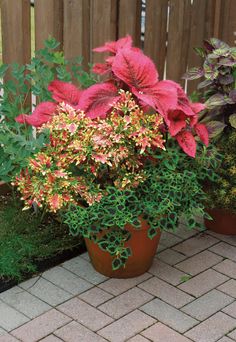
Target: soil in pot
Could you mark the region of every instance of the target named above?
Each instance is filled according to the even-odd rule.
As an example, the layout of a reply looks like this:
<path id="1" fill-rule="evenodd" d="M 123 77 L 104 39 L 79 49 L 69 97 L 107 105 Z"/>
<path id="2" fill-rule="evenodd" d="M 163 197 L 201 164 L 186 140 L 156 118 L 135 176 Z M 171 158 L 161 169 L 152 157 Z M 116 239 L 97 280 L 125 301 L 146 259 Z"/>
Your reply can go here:
<path id="1" fill-rule="evenodd" d="M 225 209 L 208 209 L 207 211 L 209 214 L 213 219 L 214 220 L 205 220 L 205 224 L 206 228 L 217 233 L 227 235 L 236 235 L 236 214 L 229 211 Z"/>
<path id="2" fill-rule="evenodd" d="M 127 243 L 125 243 L 125 247 L 130 247 L 132 251 L 132 255 L 127 259 L 126 266 L 116 270 L 112 270 L 112 261 L 114 258 L 107 252 L 101 250 L 98 245 L 89 239 L 85 239 L 86 246 L 92 263 L 95 269 L 100 273 L 108 277 L 117 278 L 129 278 L 136 277 L 148 271 L 152 264 L 157 248 L 160 238 L 161 233 L 159 230 L 158 233 L 152 240 L 148 238 L 147 231 L 149 227 L 145 220 L 141 219 L 142 226 L 140 230 L 135 229 L 132 225 L 128 224 L 124 227 L 131 232 L 131 237 Z"/>

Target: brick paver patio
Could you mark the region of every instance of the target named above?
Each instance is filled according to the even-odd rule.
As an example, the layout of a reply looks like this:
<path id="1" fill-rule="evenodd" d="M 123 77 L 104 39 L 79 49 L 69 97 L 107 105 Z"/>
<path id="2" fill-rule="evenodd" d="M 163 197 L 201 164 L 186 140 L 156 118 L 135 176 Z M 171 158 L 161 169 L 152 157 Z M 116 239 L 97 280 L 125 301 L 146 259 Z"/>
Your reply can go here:
<path id="1" fill-rule="evenodd" d="M 202 342 L 229 342 L 236 341 L 236 236 L 222 236 L 211 232 L 201 233 L 194 231 L 186 231 L 182 229 L 175 234 L 167 233 L 162 235 L 161 243 L 152 267 L 148 272 L 139 277 L 125 280 L 109 279 L 95 272 L 90 263 L 87 253 L 68 261 L 63 264 L 43 273 L 40 277 L 36 277 L 0 294 L 0 342 L 13 342 L 17 341 L 28 342 L 40 341 L 49 342 L 103 342 L 107 341 L 116 342 L 128 341 L 133 342 L 143 342 L 147 341 L 162 342 L 187 342 L 191 341 Z"/>

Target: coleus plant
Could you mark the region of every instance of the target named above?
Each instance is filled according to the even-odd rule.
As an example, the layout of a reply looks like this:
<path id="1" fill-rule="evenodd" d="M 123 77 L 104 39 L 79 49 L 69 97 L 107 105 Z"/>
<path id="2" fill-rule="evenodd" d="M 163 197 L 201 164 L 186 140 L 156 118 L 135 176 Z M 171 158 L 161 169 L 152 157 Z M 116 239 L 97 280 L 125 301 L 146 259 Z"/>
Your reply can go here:
<path id="1" fill-rule="evenodd" d="M 211 137 L 215 137 L 221 133 L 228 127 L 236 128 L 236 47 L 231 47 L 223 41 L 213 38 L 204 41 L 204 47 L 195 49 L 196 53 L 203 58 L 203 64 L 199 67 L 191 68 L 184 76 L 188 81 L 205 77 L 198 85 L 199 95 L 202 96 L 206 106 L 206 111 L 204 111 L 201 118 L 201 122 L 206 124 L 208 128 Z"/>
<path id="2" fill-rule="evenodd" d="M 98 63 L 94 65 L 93 72 L 103 76 L 103 82 L 91 86 L 86 89 L 82 90 L 70 83 L 54 80 L 49 85 L 48 90 L 52 92 L 52 97 L 55 102 L 49 101 L 43 102 L 39 104 L 31 115 L 21 114 L 15 119 L 20 123 L 27 123 L 32 126 L 39 127 L 43 124 L 51 120 L 53 115 L 57 113 L 56 107 L 60 102 L 64 102 L 70 105 L 77 110 L 84 111 L 86 117 L 93 119 L 100 118 L 104 119 L 112 110 L 115 103 L 119 102 L 121 98 L 120 89 L 131 92 L 141 109 L 147 112 L 151 111 L 158 112 L 163 118 L 165 127 L 162 129 L 169 132 L 171 136 L 175 138 L 185 153 L 192 157 L 195 157 L 197 144 L 194 136 L 198 136 L 205 145 L 208 145 L 208 132 L 204 124 L 198 122 L 198 113 L 204 109 L 204 105 L 200 103 L 191 103 L 179 84 L 169 80 L 163 81 L 159 81 L 157 69 L 150 58 L 143 54 L 141 50 L 132 46 L 132 38 L 128 36 L 113 42 L 108 42 L 103 46 L 93 50 L 97 52 L 109 52 L 110 56 L 106 58 L 104 63 Z"/>
<path id="3" fill-rule="evenodd" d="M 144 113 L 136 98 L 129 91 L 119 90 L 119 99 L 105 117 L 89 118 L 84 112 L 64 103 L 57 105 L 49 120 L 40 126 L 39 131 L 49 130 L 50 142 L 28 160 L 28 167 L 22 170 L 14 182 L 22 194 L 22 198 L 25 202 L 25 209 L 29 208 L 34 204 L 49 211 L 61 214 L 63 219 L 69 226 L 71 234 L 76 235 L 80 234 L 98 244 L 101 249 L 110 253 L 113 258 L 112 268 L 117 269 L 124 266 L 132 251 L 128 244 L 131 234 L 126 228 L 126 224 L 131 224 L 136 230 L 141 227 L 140 217 L 146 220 L 149 226 L 148 237 L 153 238 L 159 230 L 173 230 L 177 228 L 180 217 L 184 216 L 189 228 L 198 228 L 202 225 L 197 221 L 198 216 L 209 217 L 204 211 L 206 196 L 202 189 L 201 180 L 215 180 L 212 164 L 216 162 L 215 154 L 208 151 L 199 144 L 196 158 L 189 158 L 179 147 L 174 139 L 165 140 L 164 122 L 162 116 L 157 113 Z"/>

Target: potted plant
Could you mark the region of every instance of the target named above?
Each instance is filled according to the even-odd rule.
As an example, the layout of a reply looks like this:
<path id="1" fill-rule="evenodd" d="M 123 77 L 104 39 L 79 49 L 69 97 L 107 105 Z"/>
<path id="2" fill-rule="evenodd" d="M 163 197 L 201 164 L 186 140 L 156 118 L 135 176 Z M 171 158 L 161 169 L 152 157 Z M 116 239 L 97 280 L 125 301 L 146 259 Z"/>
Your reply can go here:
<path id="1" fill-rule="evenodd" d="M 206 108 L 201 115 L 200 121 L 206 124 L 212 141 L 223 156 L 223 161 L 221 167 L 217 169 L 218 181 L 207 188 L 209 207 L 208 211 L 214 219 L 213 221 L 206 220 L 206 227 L 216 232 L 224 234 L 236 234 L 236 171 L 235 167 L 236 163 L 235 151 L 236 145 L 236 47 L 231 47 L 227 44 L 215 38 L 213 38 L 204 42 L 204 48 L 197 48 L 196 51 L 203 59 L 203 64 L 201 67 L 190 69 L 184 77 L 188 80 L 197 79 L 204 76 L 204 80 L 198 84 L 198 96 L 205 102 Z"/>
<path id="2" fill-rule="evenodd" d="M 95 269 L 109 277 L 132 277 L 143 273 L 150 267 L 157 248 L 161 230 L 177 230 L 179 218 L 184 215 L 188 228 L 202 227 L 197 216 L 208 216 L 204 211 L 205 194 L 202 189 L 201 180 L 206 179 L 214 180 L 215 176 L 211 166 L 215 156 L 214 150 L 207 150 L 200 142 L 198 138 L 208 145 L 208 135 L 204 124 L 198 124 L 198 112 L 204 108 L 201 104 L 191 103 L 180 86 L 173 81 L 159 81 L 157 71 L 152 61 L 139 50 L 132 46 L 132 39 L 128 36 L 115 42 L 107 43 L 95 51 L 112 53 L 103 64 L 95 64 L 93 71 L 104 75 L 105 81 L 92 86 L 82 91 L 69 84 L 55 80 L 48 86 L 55 103 L 41 103 L 31 115 L 22 114 L 15 119 L 19 122 L 37 126 L 39 132 L 48 132 L 50 141 L 42 150 L 29 159 L 28 166 L 16 177 L 15 184 L 21 192 L 27 209 L 33 204 L 45 206 L 47 210 L 60 213 L 74 235 L 81 234 L 85 237 L 88 250 Z"/>

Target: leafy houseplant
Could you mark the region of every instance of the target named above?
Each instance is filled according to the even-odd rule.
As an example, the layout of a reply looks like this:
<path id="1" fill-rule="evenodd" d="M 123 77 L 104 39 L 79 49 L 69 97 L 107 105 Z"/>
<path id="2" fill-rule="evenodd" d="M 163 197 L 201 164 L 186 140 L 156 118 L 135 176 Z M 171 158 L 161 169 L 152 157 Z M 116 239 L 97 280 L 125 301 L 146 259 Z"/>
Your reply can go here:
<path id="1" fill-rule="evenodd" d="M 198 48 L 196 51 L 204 58 L 203 65 L 200 67 L 191 69 L 184 77 L 189 80 L 196 79 L 202 76 L 205 78 L 198 86 L 199 90 L 199 94 L 205 102 L 206 110 L 202 113 L 201 122 L 205 123 L 208 129 L 213 142 L 224 157 L 222 165 L 217 171 L 219 177 L 217 182 L 208 187 L 208 193 L 211 210 L 209 211 L 214 220 L 206 223 L 208 228 L 224 234 L 236 234 L 236 174 L 235 170 L 236 118 L 236 47 L 231 47 L 227 44 L 217 39 L 213 38 L 204 42 L 204 48 Z"/>
<path id="2" fill-rule="evenodd" d="M 47 101 L 52 101 L 51 93 L 48 89 L 49 83 L 56 78 L 60 80 L 69 82 L 72 78 L 78 81 L 81 87 L 85 88 L 96 82 L 96 74 L 85 72 L 82 67 L 82 59 L 78 57 L 73 60 L 69 61 L 64 58 L 63 52 L 55 51 L 59 44 L 54 38 L 49 38 L 45 43 L 45 47 L 35 52 L 35 55 L 27 65 L 19 65 L 15 63 L 11 65 L 2 64 L 0 68 L 0 79 L 3 80 L 7 76 L 9 77 L 0 83 L 0 88 L 2 92 L 0 100 L 0 181 L 10 182 L 13 177 L 20 172 L 21 169 L 27 166 L 26 162 L 29 157 L 41 149 L 48 140 L 47 134 L 34 135 L 34 131 L 30 125 L 19 125 L 14 119 L 21 113 L 31 113 L 31 105 L 29 97 L 30 92 L 39 103 Z"/>
<path id="3" fill-rule="evenodd" d="M 204 211 L 205 195 L 200 184 L 203 179 L 216 180 L 212 166 L 215 162 L 215 151 L 208 150 L 196 141 L 198 136 L 207 146 L 208 142 L 207 130 L 204 125 L 198 123 L 198 112 L 204 108 L 200 103 L 192 104 L 179 85 L 171 81 L 159 81 L 154 63 L 139 50 L 133 47 L 129 36 L 114 42 L 110 42 L 95 50 L 100 52 L 107 51 L 112 54 L 104 64 L 96 64 L 92 71 L 103 74 L 107 79 L 82 91 L 71 84 L 55 80 L 49 86 L 54 102 L 40 103 L 31 115 L 22 114 L 16 118 L 18 122 L 36 126 L 39 134 L 48 131 L 51 140 L 43 149 L 28 160 L 28 166 L 16 178 L 15 183 L 21 192 L 27 208 L 35 203 L 39 206 L 45 206 L 49 211 L 60 212 L 73 235 L 82 234 L 86 239 L 86 243 L 93 263 L 96 269 L 109 276 L 126 277 L 135 276 L 144 272 L 150 267 L 156 248 L 161 230 L 176 230 L 180 216 L 184 215 L 189 228 L 201 227 L 196 216 L 208 216 Z M 104 256 L 108 258 L 108 262 L 104 269 Z"/>

